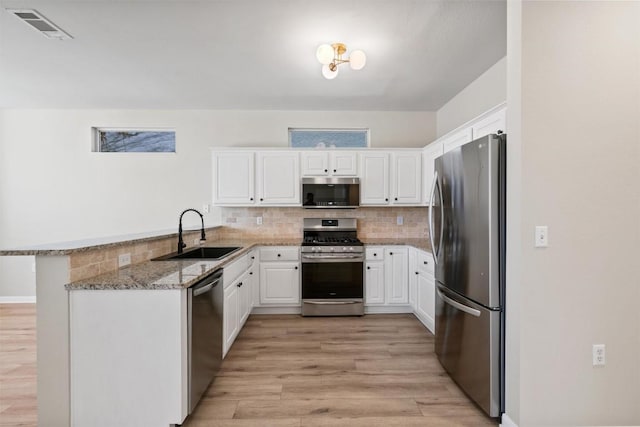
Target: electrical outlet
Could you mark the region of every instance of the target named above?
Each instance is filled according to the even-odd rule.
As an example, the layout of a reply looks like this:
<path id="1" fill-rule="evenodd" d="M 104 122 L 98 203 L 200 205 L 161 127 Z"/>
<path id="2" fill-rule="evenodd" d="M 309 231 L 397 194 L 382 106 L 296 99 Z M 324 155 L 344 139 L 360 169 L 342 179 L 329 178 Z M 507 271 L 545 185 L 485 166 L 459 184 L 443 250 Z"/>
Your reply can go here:
<path id="1" fill-rule="evenodd" d="M 594 366 L 604 366 L 605 364 L 605 345 L 603 344 L 594 344 L 592 349 L 593 365 Z"/>
<path id="2" fill-rule="evenodd" d="M 537 247 L 548 247 L 548 227 L 546 226 L 536 226 L 535 229 L 535 242 L 534 246 Z"/>
<path id="3" fill-rule="evenodd" d="M 397 216 L 397 225 L 403 225 L 403 216 Z"/>
<path id="4" fill-rule="evenodd" d="M 256 217 L 256 224 L 258 225 L 262 225 L 263 223 L 263 217 L 259 216 L 260 217 Z"/>
<path id="5" fill-rule="evenodd" d="M 118 265 L 119 267 L 123 267 L 131 264 L 131 254 L 129 253 L 125 253 L 127 254 L 122 254 L 118 256 Z"/>
<path id="6" fill-rule="evenodd" d="M 210 205 L 208 204 L 203 204 L 202 209 L 203 213 L 210 213 Z"/>

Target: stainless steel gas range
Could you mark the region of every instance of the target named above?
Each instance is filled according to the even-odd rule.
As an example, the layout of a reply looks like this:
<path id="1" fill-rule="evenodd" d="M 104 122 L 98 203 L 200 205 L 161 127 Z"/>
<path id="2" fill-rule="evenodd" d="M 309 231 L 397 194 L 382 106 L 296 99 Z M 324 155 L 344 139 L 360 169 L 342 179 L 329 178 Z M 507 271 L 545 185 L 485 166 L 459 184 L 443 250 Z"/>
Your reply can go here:
<path id="1" fill-rule="evenodd" d="M 352 218 L 338 219 L 304 218 L 304 238 L 301 249 L 302 263 L 302 316 L 335 316 L 364 315 L 364 249 L 363 244 L 357 237 L 357 220 Z"/>

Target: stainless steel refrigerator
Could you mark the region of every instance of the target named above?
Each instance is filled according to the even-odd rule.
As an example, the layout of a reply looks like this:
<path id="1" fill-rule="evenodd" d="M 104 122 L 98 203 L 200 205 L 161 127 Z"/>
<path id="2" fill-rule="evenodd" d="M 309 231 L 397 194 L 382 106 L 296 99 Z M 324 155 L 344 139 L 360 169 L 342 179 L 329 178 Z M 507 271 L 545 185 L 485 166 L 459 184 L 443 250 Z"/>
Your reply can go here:
<path id="1" fill-rule="evenodd" d="M 492 134 L 465 144 L 446 153 L 436 159 L 429 217 L 429 231 L 435 262 L 436 294 L 435 351 L 440 362 L 455 382 L 491 417 L 499 417 L 504 411 L 505 248 L 506 216 L 506 135 Z"/>

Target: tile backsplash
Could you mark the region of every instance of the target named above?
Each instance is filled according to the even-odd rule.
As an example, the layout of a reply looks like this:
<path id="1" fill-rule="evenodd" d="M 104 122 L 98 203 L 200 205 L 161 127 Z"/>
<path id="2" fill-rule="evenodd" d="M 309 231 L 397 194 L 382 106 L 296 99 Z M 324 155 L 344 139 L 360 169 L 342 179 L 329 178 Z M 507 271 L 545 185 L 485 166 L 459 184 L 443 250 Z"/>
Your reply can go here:
<path id="1" fill-rule="evenodd" d="M 245 208 L 222 208 L 221 217 L 223 226 L 220 230 L 220 239 L 273 237 L 286 238 L 302 238 L 303 218 L 358 218 L 358 237 L 363 238 L 388 238 L 399 237 L 424 238 L 428 237 L 428 228 L 427 221 L 428 207 L 361 207 L 357 209 L 339 210 L 313 210 L 296 207 L 287 208 L 279 207 L 259 208 L 254 206 Z M 397 225 L 398 216 L 402 216 L 404 225 Z M 256 220 L 262 216 L 262 224 L 258 225 Z"/>

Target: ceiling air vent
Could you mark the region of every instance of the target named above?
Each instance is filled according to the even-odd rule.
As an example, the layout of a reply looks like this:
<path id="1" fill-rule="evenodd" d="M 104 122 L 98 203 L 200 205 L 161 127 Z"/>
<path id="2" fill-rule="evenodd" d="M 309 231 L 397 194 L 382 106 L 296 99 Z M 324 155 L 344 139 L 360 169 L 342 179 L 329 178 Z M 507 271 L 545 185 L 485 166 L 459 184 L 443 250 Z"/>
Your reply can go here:
<path id="1" fill-rule="evenodd" d="M 70 35 L 57 26 L 35 10 L 29 9 L 8 9 L 6 10 L 28 24 L 49 39 L 55 39 L 62 40 L 73 39 Z"/>

